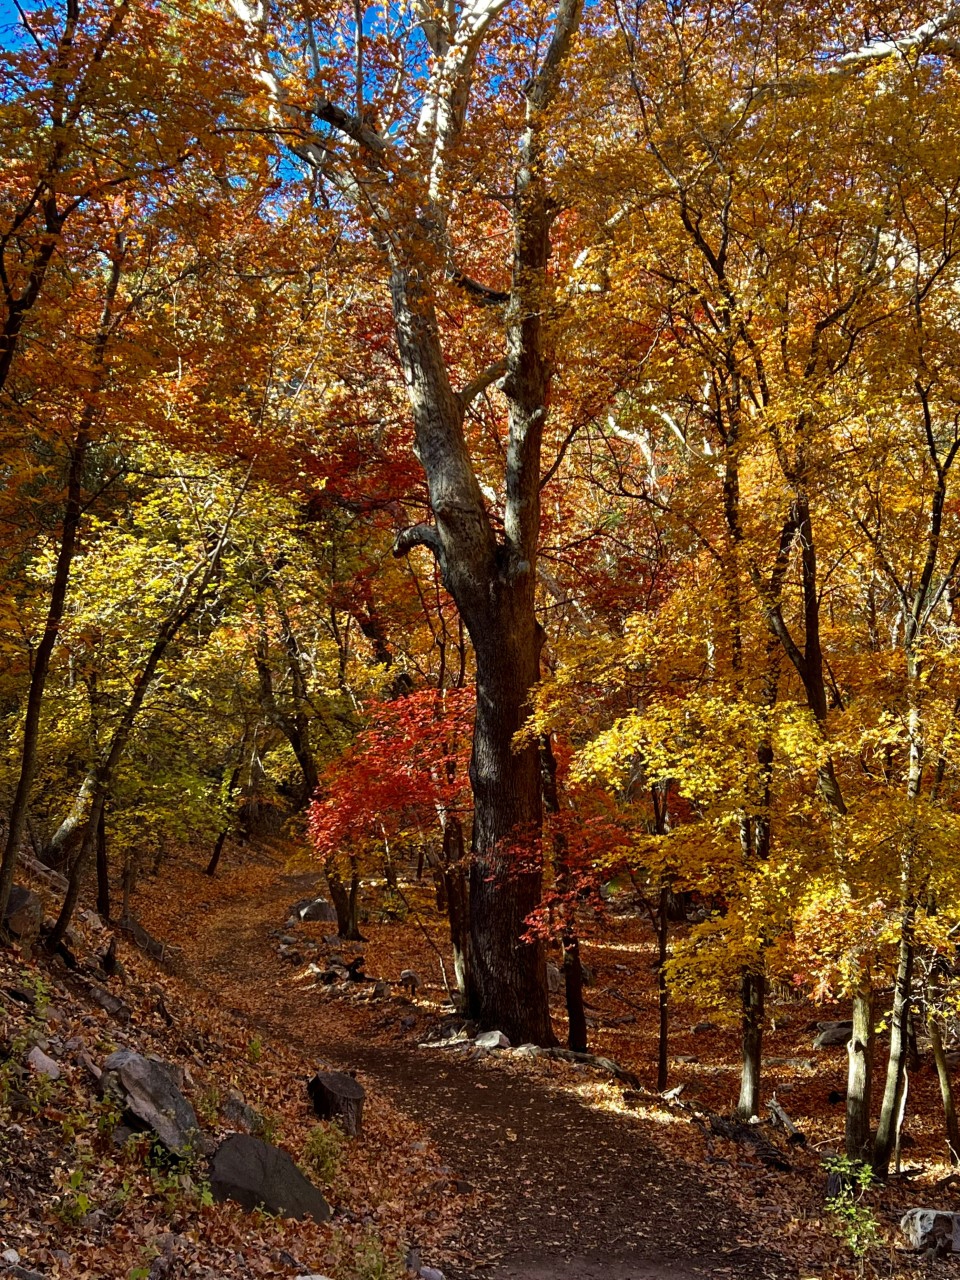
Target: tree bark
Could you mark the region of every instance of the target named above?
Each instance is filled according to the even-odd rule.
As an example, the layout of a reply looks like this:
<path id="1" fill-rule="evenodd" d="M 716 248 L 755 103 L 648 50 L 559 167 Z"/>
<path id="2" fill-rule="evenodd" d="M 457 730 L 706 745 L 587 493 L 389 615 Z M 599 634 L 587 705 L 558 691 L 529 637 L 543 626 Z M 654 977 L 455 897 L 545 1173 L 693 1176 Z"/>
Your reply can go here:
<path id="1" fill-rule="evenodd" d="M 440 867 L 454 959 L 454 971 L 461 1005 L 464 1011 L 471 1005 L 472 970 L 471 957 L 470 904 L 463 831 L 459 817 L 448 813 L 445 817 L 443 831 L 443 848 Z"/>
<path id="2" fill-rule="evenodd" d="M 745 969 L 741 979 L 742 1027 L 742 1061 L 741 1088 L 736 1112 L 741 1119 L 748 1120 L 759 1114 L 762 1040 L 762 1031 L 764 1012 L 765 978 L 763 972 Z"/>
<path id="3" fill-rule="evenodd" d="M 658 1091 L 663 1092 L 667 1088 L 669 1063 L 669 988 L 667 980 L 667 969 L 671 889 L 665 882 L 660 889 L 656 931 L 657 941 L 658 1034 L 658 1054 L 657 1085 Z"/>
<path id="4" fill-rule="evenodd" d="M 106 806 L 105 802 L 100 808 L 97 825 L 96 842 L 97 890 L 97 911 L 104 923 L 110 924 L 110 894 L 105 815 Z"/>
<path id="5" fill-rule="evenodd" d="M 338 936 L 344 940 L 357 941 L 366 941 L 360 932 L 357 912 L 358 906 L 359 877 L 355 867 L 352 872 L 350 888 L 345 884 L 338 870 L 334 867 L 327 867 L 325 873 L 331 897 L 337 916 Z"/>
<path id="6" fill-rule="evenodd" d="M 576 927 L 575 904 L 570 898 L 574 888 L 571 884 L 568 840 L 558 820 L 553 831 L 553 856 L 555 885 L 562 898 L 559 909 L 562 913 L 561 936 L 565 997 L 568 1019 L 568 1049 L 577 1052 L 588 1052 L 587 1026 L 583 998 L 583 981 L 582 964 Z M 556 760 L 550 736 L 545 734 L 540 741 L 542 786 L 545 809 L 556 819 L 560 818 L 560 806 Z"/>
<path id="7" fill-rule="evenodd" d="M 890 1030 L 890 1044 L 886 1080 L 874 1147 L 873 1166 L 875 1173 L 883 1179 L 888 1175 L 890 1161 L 899 1130 L 906 1073 L 907 1044 L 907 1020 L 910 1006 L 914 953 L 914 924 L 915 908 L 911 900 L 904 906 L 901 922 L 901 933 Z"/>
<path id="8" fill-rule="evenodd" d="M 949 1162 L 952 1166 L 960 1164 L 960 1133 L 951 1080 L 944 1050 L 939 1013 L 935 1006 L 935 988 L 932 983 L 928 992 L 927 1011 L 927 1028 L 932 1048 L 943 1105 Z"/>
<path id="9" fill-rule="evenodd" d="M 871 1127 L 870 1123 L 873 1065 L 873 1017 L 872 992 L 868 984 L 863 984 L 853 991 L 853 1030 L 848 1046 L 848 1074 L 845 1129 L 845 1153 L 851 1160 L 868 1161 L 871 1154 Z"/>

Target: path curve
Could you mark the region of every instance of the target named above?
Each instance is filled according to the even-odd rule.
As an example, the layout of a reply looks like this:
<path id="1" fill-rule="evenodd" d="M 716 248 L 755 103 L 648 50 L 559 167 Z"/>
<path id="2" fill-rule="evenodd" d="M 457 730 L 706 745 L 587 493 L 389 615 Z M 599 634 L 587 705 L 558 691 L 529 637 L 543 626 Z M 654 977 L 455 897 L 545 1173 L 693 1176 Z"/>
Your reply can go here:
<path id="1" fill-rule="evenodd" d="M 262 884 L 240 888 L 214 882 L 202 901 L 184 897 L 178 942 L 197 981 L 214 990 L 224 1006 L 251 1020 L 250 992 L 269 990 L 269 1002 L 257 1002 L 260 1025 L 322 1059 L 367 1074 L 398 1108 L 417 1120 L 429 1133 L 445 1164 L 481 1192 L 482 1207 L 465 1210 L 460 1250 L 475 1260 L 463 1269 L 445 1268 L 448 1280 L 704 1280 L 785 1280 L 795 1272 L 784 1260 L 749 1241 L 751 1229 L 732 1205 L 711 1190 L 701 1167 L 669 1158 L 654 1139 L 651 1122 L 600 1111 L 534 1077 L 492 1071 L 447 1050 L 381 1044 L 356 1036 L 324 1034 L 323 1005 L 305 1022 L 302 992 L 291 988 L 289 968 L 277 959 L 275 932 L 289 904 L 315 885 L 316 877 L 288 875 L 277 864 Z"/>

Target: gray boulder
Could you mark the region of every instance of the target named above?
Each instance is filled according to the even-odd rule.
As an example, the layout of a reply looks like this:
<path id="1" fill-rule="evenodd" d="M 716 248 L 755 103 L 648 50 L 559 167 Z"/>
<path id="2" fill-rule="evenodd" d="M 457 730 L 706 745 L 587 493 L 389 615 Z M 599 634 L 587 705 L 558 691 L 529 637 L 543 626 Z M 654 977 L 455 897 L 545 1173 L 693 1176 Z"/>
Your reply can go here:
<path id="1" fill-rule="evenodd" d="M 44 1075 L 52 1081 L 58 1080 L 62 1074 L 58 1064 L 38 1047 L 34 1046 L 30 1051 L 26 1060 L 31 1069 L 36 1073 Z"/>
<path id="2" fill-rule="evenodd" d="M 839 1046 L 845 1046 L 851 1038 L 853 1030 L 852 1021 L 832 1021 L 818 1024 L 820 1030 L 813 1043 L 813 1048 L 819 1048 Z"/>
<path id="3" fill-rule="evenodd" d="M 211 1161 L 210 1184 L 214 1199 L 219 1202 L 230 1200 L 249 1210 L 262 1207 L 278 1216 L 299 1219 L 310 1216 L 317 1222 L 324 1222 L 330 1219 L 330 1207 L 320 1192 L 304 1175 L 285 1152 L 254 1137 L 243 1134 L 235 1134 L 228 1137 L 218 1148 Z"/>
<path id="4" fill-rule="evenodd" d="M 159 1060 L 145 1057 L 129 1049 L 121 1049 L 110 1055 L 104 1063 L 101 1081 L 103 1092 L 116 1098 L 139 1121 L 153 1132 L 170 1151 L 181 1153 L 199 1144 L 200 1128 L 195 1112 L 176 1084 L 173 1069 Z"/>
<path id="5" fill-rule="evenodd" d="M 43 909 L 39 897 L 30 890 L 18 885 L 13 885 L 3 919 L 4 929 L 16 938 L 28 941 L 36 938 L 39 934 L 43 919 Z"/>
<path id="6" fill-rule="evenodd" d="M 505 1034 L 497 1030 L 492 1030 L 476 1036 L 473 1043 L 479 1048 L 487 1049 L 510 1048 L 510 1040 Z"/>
<path id="7" fill-rule="evenodd" d="M 316 898 L 298 907 L 297 912 L 300 919 L 305 922 L 318 922 L 337 923 L 336 911 L 331 903 L 322 898 Z"/>
<path id="8" fill-rule="evenodd" d="M 915 1208 L 908 1211 L 901 1220 L 900 1228 L 910 1248 L 918 1252 L 930 1250 L 940 1256 L 950 1253 L 960 1253 L 960 1213 L 922 1208 Z"/>
<path id="9" fill-rule="evenodd" d="M 563 976 L 559 967 L 552 963 L 548 963 L 546 967 L 547 981 L 548 990 L 550 994 L 558 994 L 563 988 Z"/>

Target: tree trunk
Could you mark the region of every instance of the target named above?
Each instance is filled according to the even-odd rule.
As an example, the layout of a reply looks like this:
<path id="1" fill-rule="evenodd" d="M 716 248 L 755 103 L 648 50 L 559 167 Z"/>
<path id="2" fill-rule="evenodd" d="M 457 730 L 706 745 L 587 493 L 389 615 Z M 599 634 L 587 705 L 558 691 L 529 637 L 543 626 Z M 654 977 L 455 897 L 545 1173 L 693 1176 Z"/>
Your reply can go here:
<path id="1" fill-rule="evenodd" d="M 914 952 L 913 932 L 915 909 L 911 902 L 905 906 L 902 918 L 897 975 L 895 981 L 890 1033 L 890 1047 L 884 1093 L 874 1148 L 873 1169 L 880 1178 L 886 1178 L 898 1131 L 905 1080 L 908 1044 L 907 1030 L 911 993 Z"/>
<path id="2" fill-rule="evenodd" d="M 147 693 L 157 675 L 167 650 L 182 628 L 200 606 L 219 563 L 232 521 L 247 487 L 244 482 L 214 547 L 205 561 L 195 567 L 187 577 L 173 609 L 163 623 L 142 668 L 134 680 L 131 696 L 114 730 L 106 754 L 91 772 L 94 779 L 90 810 L 85 823 L 80 848 L 71 866 L 67 891 L 48 944 L 52 951 L 59 946 L 77 903 L 83 875 L 96 843 L 96 832 L 104 802 Z"/>
<path id="3" fill-rule="evenodd" d="M 444 821 L 442 851 L 440 869 L 444 893 L 445 907 L 449 922 L 455 974 L 461 1007 L 465 1012 L 470 1002 L 469 994 L 472 980 L 469 893 L 462 822 L 455 814 L 446 813 Z"/>
<path id="4" fill-rule="evenodd" d="M 668 953 L 671 890 L 668 884 L 663 884 L 660 893 L 656 928 L 657 942 L 658 1027 L 658 1055 L 657 1088 L 661 1093 L 666 1089 L 668 1081 L 669 992 L 666 968 Z"/>
<path id="5" fill-rule="evenodd" d="M 96 841 L 97 893 L 97 911 L 104 923 L 110 923 L 110 893 L 105 818 L 106 805 L 102 804 L 100 808 L 98 819 Z"/>
<path id="6" fill-rule="evenodd" d="M 102 387 L 107 367 L 107 350 L 113 319 L 113 311 L 122 272 L 122 244 L 118 244 L 112 262 L 103 305 L 93 343 L 91 366 L 93 381 L 71 445 L 64 514 L 51 594 L 42 636 L 33 659 L 20 756 L 20 769 L 13 803 L 9 814 L 7 839 L 0 864 L 0 920 L 6 909 L 26 824 L 31 792 L 36 772 L 41 712 L 50 663 L 61 625 L 70 575 L 82 517 L 82 491 L 85 463 L 98 410 L 96 393 Z M 19 336 L 19 321 L 0 345 L 0 386 L 6 378 Z M 51 239 L 42 251 L 43 268 L 36 284 L 38 292 L 50 257 L 54 252 L 55 239 Z M 55 211 L 57 198 L 51 193 L 48 200 Z M 8 324 L 13 320 L 14 312 L 11 308 Z"/>
<path id="7" fill-rule="evenodd" d="M 737 1112 L 741 1119 L 748 1120 L 759 1114 L 762 1040 L 762 1030 L 764 1011 L 765 978 L 763 973 L 744 969 L 741 980 L 742 1024 L 742 1063 L 741 1086 Z"/>
<path id="8" fill-rule="evenodd" d="M 55 869 L 61 869 L 70 865 L 78 847 L 78 836 L 85 824 L 96 785 L 96 774 L 91 771 L 85 777 L 74 799 L 72 806 L 42 850 L 41 859 L 45 864 Z"/>
<path id="9" fill-rule="evenodd" d="M 225 798 L 226 804 L 230 805 L 241 775 L 248 736 L 248 730 L 245 726 L 240 743 L 235 764 L 227 784 Z M 215 875 L 225 843 L 231 829 L 228 825 L 222 829 L 217 838 L 211 857 L 205 870 L 205 874 L 211 877 Z"/>
<path id="10" fill-rule="evenodd" d="M 588 1048 L 587 1026 L 583 1000 L 583 983 L 582 964 L 576 927 L 575 904 L 571 899 L 571 893 L 568 839 L 559 821 L 560 807 L 556 760 L 550 734 L 541 736 L 540 746 L 541 782 L 545 809 L 554 817 L 553 846 L 554 877 L 557 890 L 564 898 L 559 907 L 562 914 L 561 942 L 566 1006 L 568 1017 L 568 1049 L 577 1052 L 586 1052 Z"/>
<path id="11" fill-rule="evenodd" d="M 330 894 L 337 916 L 338 936 L 344 940 L 357 941 L 365 941 L 360 932 L 357 917 L 357 879 L 354 874 L 349 891 L 336 867 L 328 867 L 325 873 Z"/>
<path id="12" fill-rule="evenodd" d="M 932 986 L 928 993 L 927 1026 L 937 1072 L 943 1106 L 949 1161 L 951 1165 L 960 1164 L 960 1132 L 950 1076 L 944 1049 L 939 1015 L 934 1004 L 935 991 Z"/>
<path id="13" fill-rule="evenodd" d="M 205 870 L 205 874 L 212 878 L 216 873 L 226 839 L 229 833 L 227 829 L 222 829 L 218 835 L 209 861 Z"/>
<path id="14" fill-rule="evenodd" d="M 849 1160 L 868 1161 L 871 1153 L 871 1132 L 870 1121 L 873 1063 L 873 1024 L 872 991 L 865 983 L 853 992 L 853 1030 L 848 1046 L 848 1074 L 845 1131 L 845 1151 Z"/>

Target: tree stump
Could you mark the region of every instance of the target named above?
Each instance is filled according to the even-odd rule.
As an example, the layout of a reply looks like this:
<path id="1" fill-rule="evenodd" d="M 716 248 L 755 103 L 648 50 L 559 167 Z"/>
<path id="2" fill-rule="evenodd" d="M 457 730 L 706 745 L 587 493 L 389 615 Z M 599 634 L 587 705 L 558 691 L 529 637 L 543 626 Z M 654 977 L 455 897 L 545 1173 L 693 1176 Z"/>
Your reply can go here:
<path id="1" fill-rule="evenodd" d="M 314 1110 L 318 1117 L 337 1121 L 349 1136 L 359 1136 L 362 1124 L 362 1114 L 365 1092 L 362 1086 L 349 1074 L 337 1072 L 319 1072 L 308 1082 L 308 1092 L 313 1103 Z"/>

